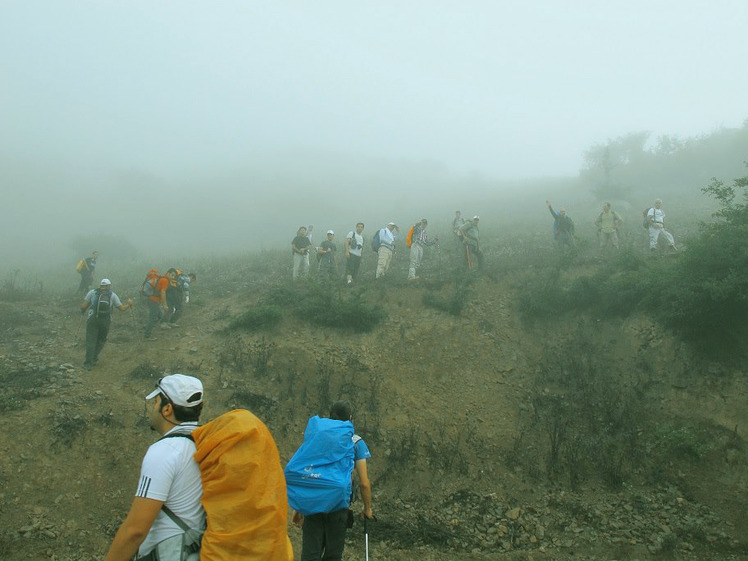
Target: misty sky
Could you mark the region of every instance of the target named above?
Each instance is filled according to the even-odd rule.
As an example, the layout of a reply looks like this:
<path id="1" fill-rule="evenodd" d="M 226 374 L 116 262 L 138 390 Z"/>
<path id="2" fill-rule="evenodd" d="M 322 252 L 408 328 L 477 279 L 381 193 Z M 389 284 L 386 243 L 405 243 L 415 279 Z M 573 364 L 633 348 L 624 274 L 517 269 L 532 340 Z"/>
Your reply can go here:
<path id="1" fill-rule="evenodd" d="M 373 197 L 364 198 L 371 214 L 340 212 L 340 195 L 357 187 L 369 193 L 388 187 L 410 192 L 405 177 L 416 185 L 436 184 L 443 176 L 497 179 L 576 175 L 590 146 L 637 130 L 686 137 L 742 125 L 747 117 L 748 1 L 718 0 L 533 2 L 408 0 L 290 2 L 157 0 L 0 0 L 0 194 L 0 253 L 18 238 L 27 243 L 65 243 L 78 234 L 102 231 L 126 237 L 140 247 L 146 246 L 154 223 L 162 219 L 190 221 L 175 242 L 213 239 L 264 242 L 263 236 L 293 234 L 298 223 L 317 222 L 324 228 L 368 221 L 413 220 L 422 211 L 409 209 L 401 217 L 374 212 Z M 113 202 L 111 212 L 91 211 L 98 194 Z M 445 200 L 445 217 L 459 203 Z"/>
<path id="2" fill-rule="evenodd" d="M 688 136 L 726 126 L 740 126 L 748 115 L 745 26 L 748 21 L 748 1 L 515 2 L 486 1 L 258 2 L 4 0 L 0 6 L 0 42 L 2 149 L 6 154 L 105 162 L 157 171 L 204 163 L 220 166 L 288 147 L 409 160 L 434 160 L 459 173 L 479 172 L 498 177 L 573 174 L 580 168 L 582 151 L 594 143 L 637 130 Z"/>

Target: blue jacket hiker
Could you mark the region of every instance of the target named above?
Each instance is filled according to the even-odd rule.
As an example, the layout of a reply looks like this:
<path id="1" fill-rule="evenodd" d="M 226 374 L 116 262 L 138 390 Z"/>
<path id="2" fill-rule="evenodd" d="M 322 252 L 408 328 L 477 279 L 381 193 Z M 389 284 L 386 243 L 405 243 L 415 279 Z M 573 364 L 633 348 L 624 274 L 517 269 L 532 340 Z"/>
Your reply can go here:
<path id="1" fill-rule="evenodd" d="M 363 504 L 362 515 L 367 518 L 374 518 L 371 506 L 371 483 L 368 476 L 367 460 L 372 456 L 362 438 L 354 434 L 350 402 L 337 400 L 332 406 L 329 418 L 312 417 L 308 422 L 302 445 L 287 464 L 285 471 L 289 504 L 294 511 L 293 522 L 302 526 L 302 546 L 301 561 L 317 561 L 321 560 L 340 561 L 343 553 L 346 531 L 352 522 L 352 512 L 349 507 L 353 498 L 352 487 L 352 474 L 354 467 L 359 481 L 359 489 Z"/>

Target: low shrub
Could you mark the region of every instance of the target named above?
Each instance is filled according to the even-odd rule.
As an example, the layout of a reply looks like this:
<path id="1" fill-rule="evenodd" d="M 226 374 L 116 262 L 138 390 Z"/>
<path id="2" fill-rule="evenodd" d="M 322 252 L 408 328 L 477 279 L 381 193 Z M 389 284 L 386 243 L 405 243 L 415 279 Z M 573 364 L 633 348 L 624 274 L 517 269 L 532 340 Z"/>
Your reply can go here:
<path id="1" fill-rule="evenodd" d="M 386 312 L 382 306 L 375 304 L 369 304 L 357 293 L 347 299 L 342 297 L 337 291 L 330 291 L 318 290 L 306 298 L 302 299 L 296 304 L 294 312 L 296 316 L 316 325 L 352 330 L 358 333 L 369 332 L 386 318 Z"/>
<path id="2" fill-rule="evenodd" d="M 278 306 L 262 304 L 251 308 L 238 317 L 231 321 L 227 329 L 232 330 L 241 329 L 252 332 L 264 329 L 270 329 L 276 326 L 281 322 L 283 315 L 282 311 Z"/>
<path id="3" fill-rule="evenodd" d="M 474 281 L 474 276 L 461 270 L 457 275 L 452 283 L 453 289 L 452 293 L 446 298 L 441 297 L 432 290 L 427 291 L 422 297 L 422 301 L 425 306 L 456 316 L 459 316 L 470 300 L 472 285 Z"/>

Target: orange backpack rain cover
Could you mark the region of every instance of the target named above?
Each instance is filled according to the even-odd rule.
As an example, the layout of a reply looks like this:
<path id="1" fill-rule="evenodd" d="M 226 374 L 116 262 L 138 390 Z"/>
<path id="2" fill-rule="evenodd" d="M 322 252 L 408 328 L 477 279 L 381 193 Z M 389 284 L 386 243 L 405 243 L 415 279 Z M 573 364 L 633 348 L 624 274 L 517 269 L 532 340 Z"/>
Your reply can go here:
<path id="1" fill-rule="evenodd" d="M 202 503 L 207 515 L 207 529 L 203 537 L 200 555 L 201 561 L 293 561 L 293 552 L 287 531 L 287 499 L 285 479 L 276 444 L 270 432 L 263 422 L 247 410 L 231 410 L 192 432 L 197 450 L 194 457 L 200 467 L 203 489 Z"/>

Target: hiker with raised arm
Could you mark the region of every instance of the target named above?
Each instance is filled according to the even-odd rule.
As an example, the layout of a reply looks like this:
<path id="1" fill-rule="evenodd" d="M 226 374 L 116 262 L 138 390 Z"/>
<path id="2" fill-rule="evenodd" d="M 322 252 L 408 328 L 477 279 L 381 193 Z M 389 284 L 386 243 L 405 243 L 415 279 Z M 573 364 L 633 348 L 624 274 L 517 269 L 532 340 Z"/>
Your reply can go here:
<path id="1" fill-rule="evenodd" d="M 408 276 L 409 281 L 419 280 L 415 273 L 420 266 L 423 257 L 424 247 L 435 245 L 438 241 L 438 237 L 434 240 L 429 240 L 426 231 L 428 223 L 427 219 L 423 218 L 411 228 L 406 238 L 406 243 L 410 249 L 410 256 Z"/>
<path id="2" fill-rule="evenodd" d="M 89 291 L 81 305 L 81 313 L 87 313 L 86 328 L 85 358 L 83 366 L 87 371 L 97 364 L 99 355 L 105 345 L 110 327 L 112 308 L 116 308 L 123 312 L 133 307 L 133 299 L 128 299 L 123 304 L 117 294 L 112 291 L 110 280 L 105 278 L 101 282 L 99 288 Z"/>
<path id="3" fill-rule="evenodd" d="M 669 245 L 669 249 L 674 252 L 677 251 L 674 241 L 673 235 L 665 229 L 664 221 L 665 217 L 665 213 L 662 209 L 662 199 L 656 199 L 652 208 L 648 209 L 646 216 L 646 220 L 649 227 L 650 251 L 656 251 L 660 233 L 665 236 Z"/>
<path id="4" fill-rule="evenodd" d="M 98 257 L 98 251 L 93 251 L 91 256 L 80 260 L 77 265 L 76 270 L 80 275 L 81 279 L 77 290 L 77 294 L 82 295 L 86 295 L 89 291 L 91 285 L 93 281 L 93 275 L 96 265 Z"/>
<path id="5" fill-rule="evenodd" d="M 603 251 L 611 246 L 616 249 L 619 249 L 619 237 L 618 232 L 624 222 L 614 210 L 612 210 L 610 202 L 605 202 L 603 206 L 602 211 L 598 216 L 595 222 L 597 228 L 600 247 Z"/>
<path id="6" fill-rule="evenodd" d="M 573 220 L 568 216 L 565 208 L 558 209 L 560 210 L 555 212 L 549 200 L 545 200 L 551 216 L 554 218 L 553 229 L 553 238 L 558 248 L 563 248 L 567 247 L 571 248 L 575 247 L 575 240 L 574 236 L 575 230 L 575 226 Z"/>
<path id="7" fill-rule="evenodd" d="M 459 235 L 463 245 L 463 254 L 467 268 L 472 269 L 476 267 L 481 268 L 483 264 L 483 255 L 480 247 L 479 216 L 475 215 L 472 219 L 465 222 L 458 230 Z"/>
<path id="8" fill-rule="evenodd" d="M 200 469 L 194 458 L 197 446 L 189 436 L 197 427 L 203 404 L 203 385 L 197 378 L 181 374 L 172 374 L 159 380 L 154 391 L 146 396 L 146 414 L 151 426 L 162 437 L 148 448 L 142 463 L 139 481 L 129 513 L 115 535 L 104 561 L 130 561 L 137 554 L 135 559 L 153 561 L 197 561 L 200 538 L 206 527 L 206 516 L 200 501 L 203 495 Z"/>
<path id="9" fill-rule="evenodd" d="M 307 228 L 302 226 L 297 230 L 297 234 L 292 241 L 293 268 L 292 279 L 296 280 L 301 276 L 307 276 L 309 272 L 309 254 L 311 247 L 311 240 L 307 233 Z"/>
<path id="10" fill-rule="evenodd" d="M 309 421 L 304 436 L 304 442 L 288 463 L 285 470 L 289 503 L 293 511 L 292 522 L 302 526 L 302 546 L 301 561 L 341 561 L 344 549 L 346 530 L 353 525 L 353 513 L 349 508 L 352 501 L 352 475 L 354 468 L 358 478 L 360 495 L 362 500 L 362 515 L 367 519 L 374 519 L 371 502 L 371 482 L 368 475 L 367 459 L 372 456 L 362 438 L 354 433 L 351 404 L 346 401 L 337 401 L 332 405 L 329 418 L 312 417 Z"/>
<path id="11" fill-rule="evenodd" d="M 348 233 L 345 239 L 344 247 L 346 262 L 346 282 L 349 286 L 353 284 L 353 281 L 357 279 L 358 273 L 363 256 L 364 239 L 362 235 L 365 226 L 363 222 L 358 222 L 354 230 Z"/>
<path id="12" fill-rule="evenodd" d="M 374 251 L 376 251 L 378 256 L 376 275 L 377 279 L 384 276 L 388 270 L 393 256 L 395 244 L 395 236 L 394 232 L 400 230 L 394 222 L 389 222 L 387 226 L 379 230 L 375 236 L 375 238 L 372 242 Z"/>

